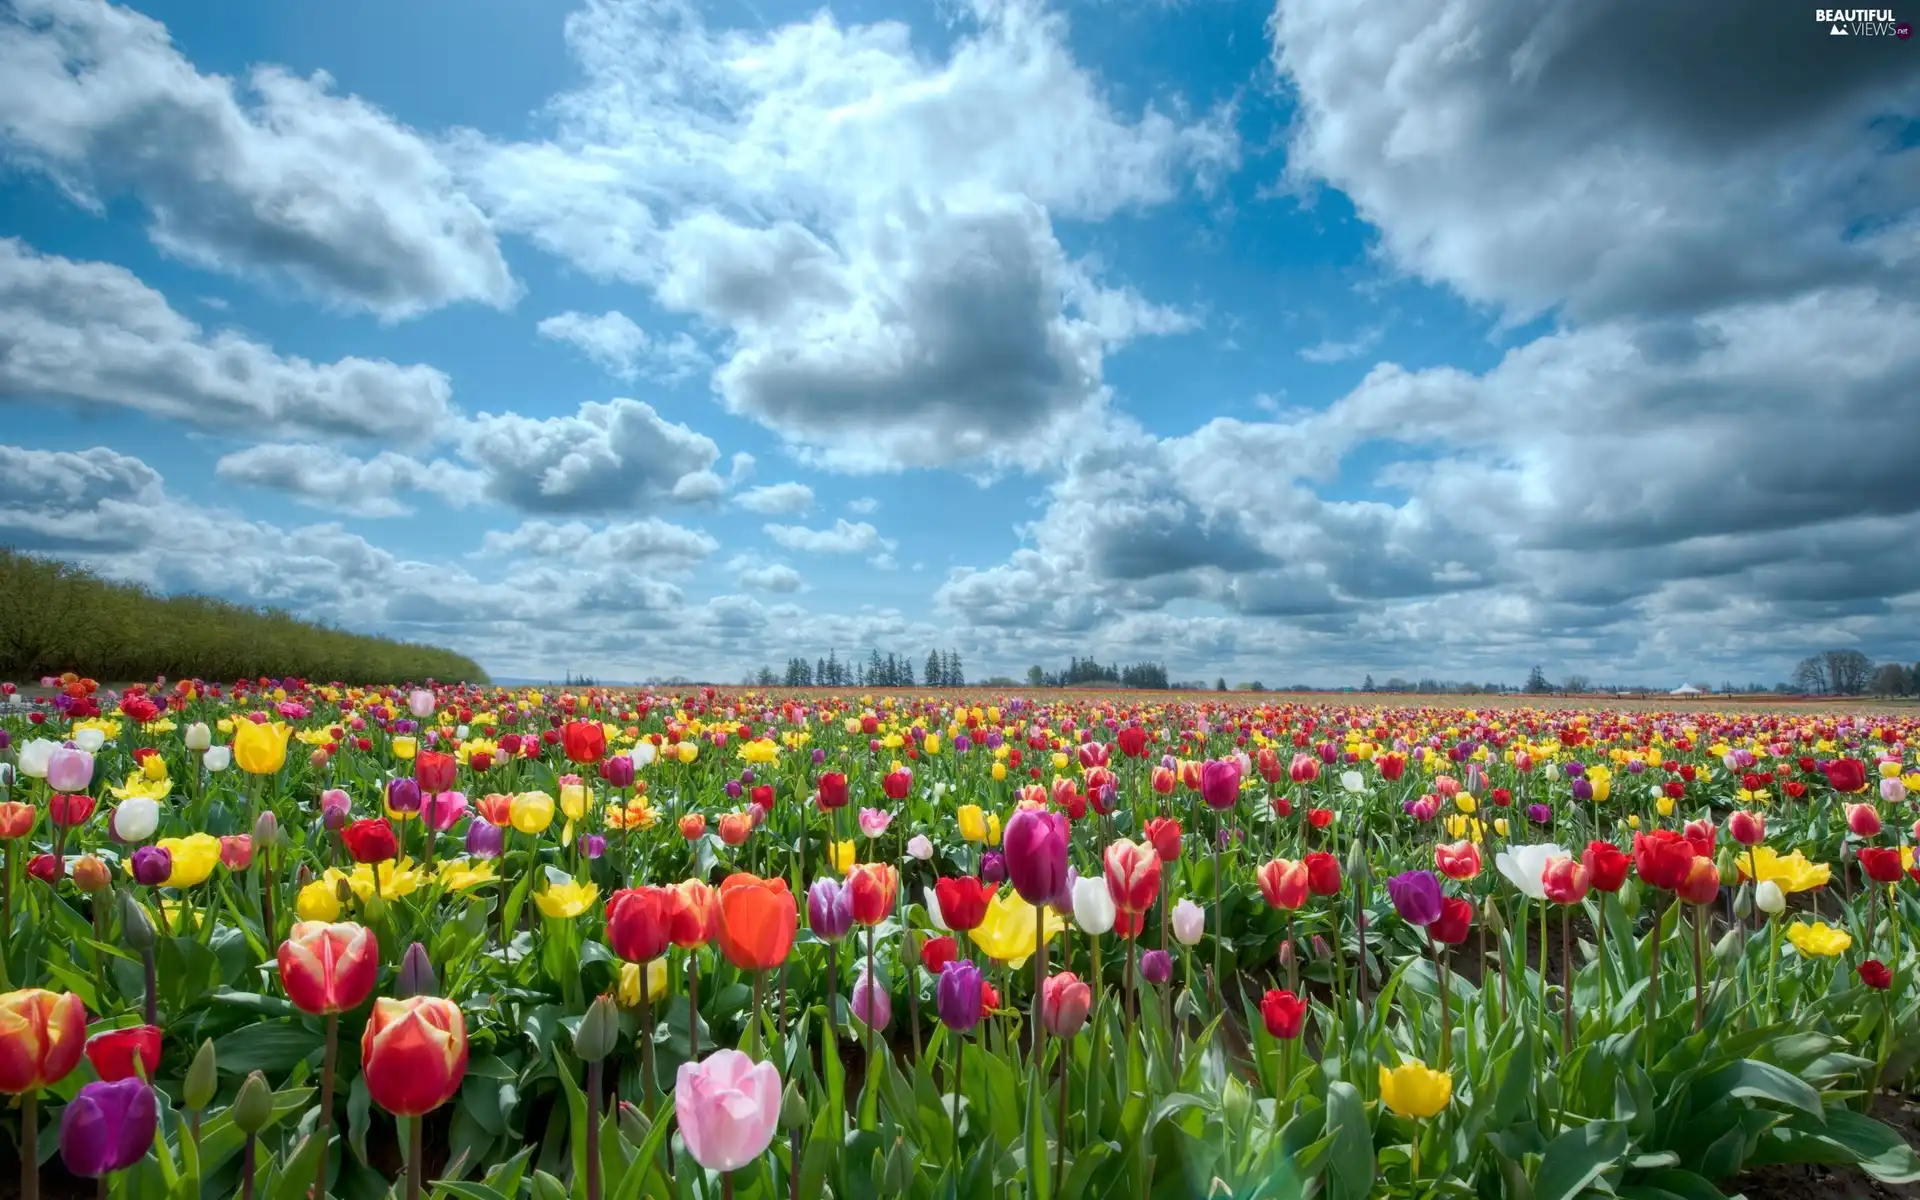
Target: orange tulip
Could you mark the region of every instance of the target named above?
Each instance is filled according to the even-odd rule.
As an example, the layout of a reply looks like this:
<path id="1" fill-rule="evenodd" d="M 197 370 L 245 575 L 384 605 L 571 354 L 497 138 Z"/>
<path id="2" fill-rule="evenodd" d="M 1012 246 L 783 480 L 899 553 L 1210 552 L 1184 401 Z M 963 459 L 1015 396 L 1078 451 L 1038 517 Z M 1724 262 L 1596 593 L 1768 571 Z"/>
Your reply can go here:
<path id="1" fill-rule="evenodd" d="M 85 1043 L 86 1006 L 77 995 L 29 987 L 0 995 L 0 1093 L 16 1096 L 40 1090 L 61 1080 L 74 1069 L 82 1055 Z"/>
<path id="2" fill-rule="evenodd" d="M 719 917 L 716 934 L 721 950 L 730 962 L 742 970 L 770 970 L 786 960 L 798 921 L 797 905 L 784 877 L 767 881 L 743 872 L 725 878 L 718 890 Z"/>
<path id="3" fill-rule="evenodd" d="M 487 823 L 496 827 L 505 827 L 509 825 L 513 796 L 495 793 L 487 795 L 477 801 L 475 806 L 479 814 Z"/>
<path id="4" fill-rule="evenodd" d="M 423 995 L 400 1000 L 381 998 L 375 1001 L 362 1041 L 362 1068 L 370 1096 L 381 1108 L 394 1115 L 417 1117 L 439 1107 L 456 1095 L 467 1069 L 469 1050 L 464 1016 L 458 1005 L 445 998 Z"/>
<path id="5" fill-rule="evenodd" d="M 1262 896 L 1271 907 L 1287 910 L 1298 909 L 1305 901 L 1308 894 L 1308 872 L 1304 862 L 1274 859 L 1257 868 L 1257 879 Z"/>
<path id="6" fill-rule="evenodd" d="M 898 889 L 898 872 L 891 864 L 857 863 L 848 872 L 845 885 L 850 894 L 854 920 L 863 925 L 875 925 L 884 920 L 893 908 Z"/>
<path id="7" fill-rule="evenodd" d="M 293 1004 L 305 1012 L 318 1015 L 344 1012 L 358 1007 L 372 991 L 379 968 L 379 946 L 370 930 L 351 922 L 331 924 L 319 921 L 304 921 L 294 925 L 287 940 L 280 945 L 277 956 L 283 986 Z"/>
<path id="8" fill-rule="evenodd" d="M 0 840 L 10 840 L 26 836 L 32 831 L 36 820 L 37 810 L 33 805 L 12 801 L 0 803 Z"/>
<path id="9" fill-rule="evenodd" d="M 754 826 L 753 820 L 747 813 L 737 812 L 729 812 L 721 815 L 718 821 L 718 830 L 723 843 L 729 846 L 736 847 L 745 843 Z"/>
<path id="10" fill-rule="evenodd" d="M 671 939 L 674 945 L 688 951 L 703 946 L 714 937 L 719 919 L 718 897 L 714 888 L 699 879 L 690 879 L 670 886 L 669 890 L 674 894 Z"/>

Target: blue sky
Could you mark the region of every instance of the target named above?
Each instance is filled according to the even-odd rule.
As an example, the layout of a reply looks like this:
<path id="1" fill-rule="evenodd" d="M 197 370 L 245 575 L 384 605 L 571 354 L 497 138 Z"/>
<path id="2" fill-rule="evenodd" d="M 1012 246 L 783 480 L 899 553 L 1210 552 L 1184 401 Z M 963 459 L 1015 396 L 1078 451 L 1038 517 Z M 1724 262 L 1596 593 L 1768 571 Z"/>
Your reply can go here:
<path id="1" fill-rule="evenodd" d="M 958 647 L 976 677 L 1079 654 L 1165 661 L 1175 676 L 1337 684 L 1393 675 L 1517 680 L 1533 662 L 1609 680 L 1775 679 L 1813 648 L 1917 658 L 1915 431 L 1888 409 L 1915 373 L 1913 121 L 1920 50 L 1891 38 L 1834 48 L 1784 16 L 1750 23 L 1710 72 L 1681 71 L 1667 51 L 1697 34 L 1649 4 L 1571 17 L 1551 6 L 1470 0 L 1356 20 L 1333 0 L 782 4 L 642 0 L 114 6 L 92 0 L 13 0 L 0 33 L 0 402 L 7 405 L 0 539 L 164 589 L 209 591 L 468 651 L 498 675 L 729 678 L 793 655 Z"/>

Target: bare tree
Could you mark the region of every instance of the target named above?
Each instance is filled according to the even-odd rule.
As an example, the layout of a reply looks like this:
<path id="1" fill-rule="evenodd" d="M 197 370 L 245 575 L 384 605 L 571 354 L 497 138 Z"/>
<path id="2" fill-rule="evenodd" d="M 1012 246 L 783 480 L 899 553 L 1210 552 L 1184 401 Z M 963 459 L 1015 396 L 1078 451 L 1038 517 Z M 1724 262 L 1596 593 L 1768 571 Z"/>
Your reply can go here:
<path id="1" fill-rule="evenodd" d="M 1871 659 L 1858 650 L 1825 651 L 1822 656 L 1825 661 L 1830 685 L 1833 691 L 1842 695 L 1859 695 L 1866 691 L 1872 679 L 1874 665 Z"/>
<path id="2" fill-rule="evenodd" d="M 1893 696 L 1907 694 L 1909 679 L 1907 669 L 1896 663 L 1888 663 L 1880 666 L 1874 674 L 1871 689 L 1875 696 Z"/>

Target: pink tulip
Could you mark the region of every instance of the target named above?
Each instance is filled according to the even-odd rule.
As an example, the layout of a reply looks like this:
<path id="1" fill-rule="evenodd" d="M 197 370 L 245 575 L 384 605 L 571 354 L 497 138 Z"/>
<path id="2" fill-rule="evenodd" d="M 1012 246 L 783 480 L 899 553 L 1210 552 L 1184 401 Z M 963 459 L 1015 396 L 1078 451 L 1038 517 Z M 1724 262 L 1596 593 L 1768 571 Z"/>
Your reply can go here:
<path id="1" fill-rule="evenodd" d="M 756 1160 L 770 1146 L 781 1108 L 781 1079 L 772 1063 L 757 1063 L 745 1053 L 722 1048 L 697 1063 L 682 1063 L 676 1076 L 675 1113 L 689 1153 L 703 1167 L 721 1172 L 736 1170 Z"/>
<path id="2" fill-rule="evenodd" d="M 465 816 L 469 809 L 469 801 L 465 794 L 457 791 L 447 791 L 422 796 L 421 816 L 428 828 L 436 832 L 447 832 Z"/>
<path id="3" fill-rule="evenodd" d="M 219 854 L 222 864 L 230 871 L 244 871 L 250 866 L 254 852 L 252 836 L 242 834 L 221 837 Z"/>
<path id="4" fill-rule="evenodd" d="M 1864 802 L 1846 805 L 1846 818 L 1849 829 L 1856 837 L 1869 838 L 1876 836 L 1881 832 L 1882 824 L 1878 813 L 1873 805 Z"/>

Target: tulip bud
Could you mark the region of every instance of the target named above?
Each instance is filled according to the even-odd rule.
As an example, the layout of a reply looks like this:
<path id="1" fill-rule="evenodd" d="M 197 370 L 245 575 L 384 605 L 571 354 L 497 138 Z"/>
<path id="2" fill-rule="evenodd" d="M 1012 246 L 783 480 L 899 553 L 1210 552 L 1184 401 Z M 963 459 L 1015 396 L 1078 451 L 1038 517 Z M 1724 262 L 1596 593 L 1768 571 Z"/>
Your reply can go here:
<path id="1" fill-rule="evenodd" d="M 780 1118 L 782 1126 L 791 1129 L 806 1128 L 811 1122 L 811 1113 L 799 1087 L 797 1080 L 790 1080 L 783 1091 Z"/>
<path id="2" fill-rule="evenodd" d="M 621 1101 L 619 1105 L 618 1119 L 622 1135 L 633 1145 L 639 1145 L 643 1143 L 650 1128 L 640 1110 L 629 1101 Z"/>
<path id="3" fill-rule="evenodd" d="M 75 862 L 71 873 L 76 885 L 86 892 L 98 894 L 103 893 L 110 889 L 112 884 L 111 873 L 103 861 L 92 855 L 83 855 Z"/>
<path id="4" fill-rule="evenodd" d="M 133 949 L 143 953 L 152 950 L 155 944 L 155 931 L 144 910 L 129 893 L 121 891 L 119 904 L 122 927 L 122 939 Z"/>
<path id="5" fill-rule="evenodd" d="M 412 996 L 437 994 L 438 982 L 426 949 L 420 942 L 412 942 L 404 954 L 395 985 L 396 997 L 404 999 Z"/>
<path id="6" fill-rule="evenodd" d="M 1368 861 L 1364 846 L 1364 838 L 1356 837 L 1351 841 L 1345 872 L 1349 879 L 1355 882 L 1356 887 L 1364 885 L 1367 879 Z"/>
<path id="7" fill-rule="evenodd" d="M 1497 937 L 1504 932 L 1504 920 L 1500 907 L 1490 895 L 1482 904 L 1482 922 L 1485 929 L 1491 934 Z"/>
<path id="8" fill-rule="evenodd" d="M 1735 895 L 1733 906 L 1733 913 L 1736 918 L 1744 921 L 1750 917 L 1754 908 L 1752 883 L 1750 881 L 1741 884 Z"/>
<path id="9" fill-rule="evenodd" d="M 202 1042 L 192 1061 L 186 1076 L 182 1093 L 182 1100 L 189 1111 L 204 1111 L 216 1095 L 218 1083 L 217 1057 L 213 1040 L 209 1037 Z"/>
<path id="10" fill-rule="evenodd" d="M 309 755 L 309 765 L 315 769 L 324 769 L 330 761 L 330 757 L 324 748 L 317 748 Z"/>
<path id="11" fill-rule="evenodd" d="M 1198 1019 L 1203 1015 L 1198 1001 L 1190 988 L 1183 988 L 1176 999 L 1175 1006 L 1176 1016 L 1189 1020 Z"/>
<path id="12" fill-rule="evenodd" d="M 253 826 L 252 836 L 256 847 L 264 851 L 271 847 L 277 840 L 280 830 L 276 815 L 270 810 L 263 810 Z"/>
<path id="13" fill-rule="evenodd" d="M 575 1055 L 584 1062 L 598 1062 L 612 1054 L 618 1042 L 620 1031 L 618 1010 L 611 996 L 601 995 L 592 1002 L 576 1030 L 573 1041 Z"/>
<path id="14" fill-rule="evenodd" d="M 1721 971 L 1732 971 L 1738 964 L 1741 958 L 1740 929 L 1730 929 L 1714 945 L 1712 954 Z"/>
<path id="15" fill-rule="evenodd" d="M 1770 916 L 1777 915 L 1784 911 L 1786 904 L 1785 894 L 1776 882 L 1769 880 L 1761 882 L 1755 889 L 1754 902 L 1759 909 Z"/>
<path id="16" fill-rule="evenodd" d="M 915 1156 L 905 1150 L 904 1139 L 897 1137 L 883 1158 L 880 1181 L 877 1190 L 877 1194 L 903 1196 L 909 1193 L 915 1169 Z"/>
<path id="17" fill-rule="evenodd" d="M 234 1125 L 245 1134 L 256 1134 L 271 1121 L 273 1109 L 272 1091 L 263 1073 L 257 1070 L 251 1072 L 241 1086 L 230 1111 Z"/>

